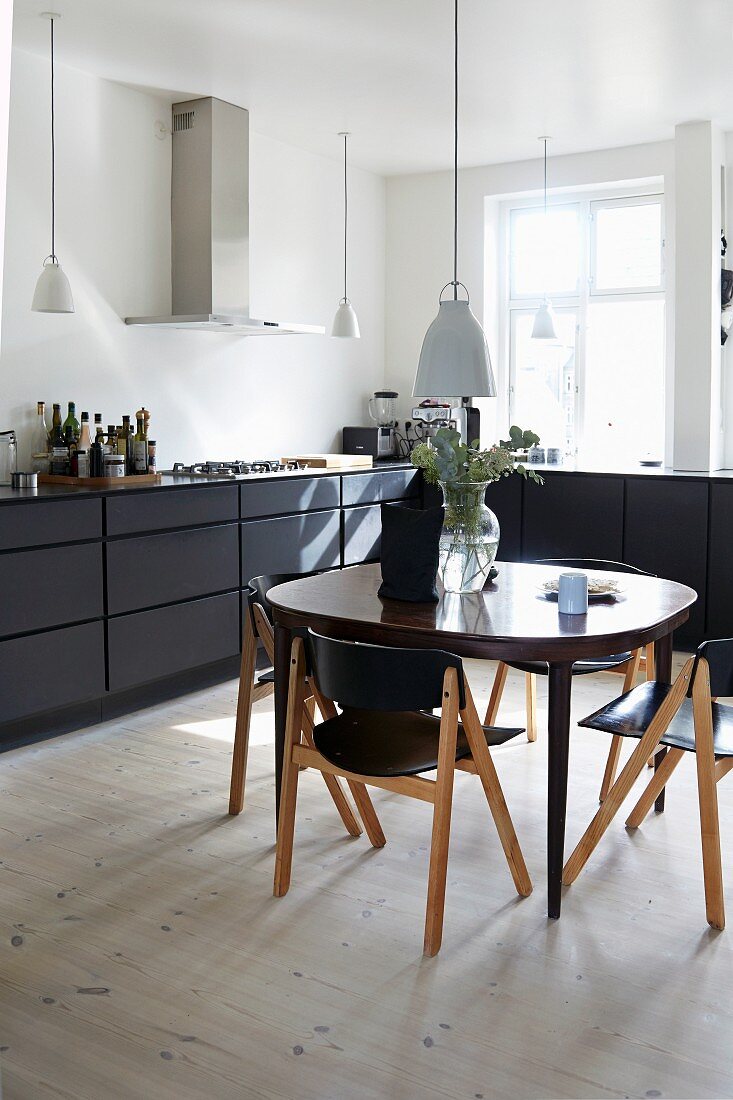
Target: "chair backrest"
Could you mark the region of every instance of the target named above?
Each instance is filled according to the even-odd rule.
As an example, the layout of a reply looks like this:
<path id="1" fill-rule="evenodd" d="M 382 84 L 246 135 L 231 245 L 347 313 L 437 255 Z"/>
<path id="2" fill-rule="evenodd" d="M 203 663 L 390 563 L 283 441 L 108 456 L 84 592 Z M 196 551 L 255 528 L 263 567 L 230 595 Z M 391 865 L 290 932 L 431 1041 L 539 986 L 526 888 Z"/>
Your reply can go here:
<path id="1" fill-rule="evenodd" d="M 567 558 L 546 558 L 544 559 L 536 559 L 535 564 L 563 567 L 574 569 L 608 571 L 626 573 L 652 577 L 657 576 L 640 568 L 624 563 L 601 559 Z"/>
<path id="2" fill-rule="evenodd" d="M 712 697 L 728 697 L 733 696 L 733 638 L 704 641 L 698 648 L 690 682 L 689 695 L 692 691 L 692 687 L 698 668 L 699 659 L 703 658 L 707 661 L 710 671 L 710 692 Z"/>
<path id="3" fill-rule="evenodd" d="M 312 574 L 296 573 L 284 573 L 280 574 L 268 574 L 255 577 L 249 580 L 246 591 L 250 612 L 253 604 L 260 604 L 271 626 L 273 622 L 272 608 L 267 598 L 267 592 L 278 585 L 301 579 Z"/>
<path id="4" fill-rule="evenodd" d="M 308 664 L 322 693 L 343 707 L 367 710 L 398 711 L 432 710 L 443 705 L 443 680 L 447 668 L 455 668 L 458 675 L 460 708 L 465 707 L 465 687 L 462 662 L 459 657 L 445 651 L 395 648 L 335 640 L 309 631 L 307 637 Z"/>

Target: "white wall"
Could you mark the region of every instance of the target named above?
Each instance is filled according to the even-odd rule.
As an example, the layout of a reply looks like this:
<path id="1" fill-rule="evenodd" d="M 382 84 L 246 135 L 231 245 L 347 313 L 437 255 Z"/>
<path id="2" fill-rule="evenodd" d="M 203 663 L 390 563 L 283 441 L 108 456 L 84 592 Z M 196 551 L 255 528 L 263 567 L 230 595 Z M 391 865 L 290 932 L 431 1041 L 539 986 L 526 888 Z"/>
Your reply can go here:
<path id="1" fill-rule="evenodd" d="M 11 67 L 13 0 L 0 0 L 0 257 L 3 253 L 6 193 L 7 160 Z M 2 295 L 3 280 L 2 275 L 2 267 L 0 263 L 0 299 Z"/>
<path id="2" fill-rule="evenodd" d="M 57 252 L 71 283 L 77 312 L 72 316 L 39 315 L 29 310 L 35 282 L 49 248 L 48 61 L 17 50 L 13 51 L 0 384 L 0 425 L 21 431 L 20 468 L 27 461 L 29 432 L 37 400 L 77 401 L 77 410 L 102 411 L 105 425 L 145 404 L 152 412 L 151 435 L 158 440 L 159 466 L 166 467 L 177 459 L 275 457 L 288 450 L 339 450 L 342 424 L 366 422 L 366 399 L 383 379 L 384 239 L 384 179 L 356 169 L 350 171 L 350 296 L 358 313 L 363 338 L 357 342 L 317 336 L 243 337 L 215 333 L 149 330 L 124 326 L 123 316 L 170 312 L 170 143 L 156 139 L 153 123 L 170 118 L 168 102 L 57 64 Z M 251 306 L 253 315 L 330 326 L 341 291 L 342 186 L 336 137 L 333 162 L 270 139 L 254 131 L 251 136 Z"/>
<path id="3" fill-rule="evenodd" d="M 388 178 L 387 183 L 387 223 L 385 381 L 400 392 L 401 415 L 409 415 L 414 374 L 424 332 L 435 314 L 440 287 L 452 277 L 452 176 L 447 172 Z M 498 240 L 497 206 L 499 198 L 519 193 L 536 193 L 543 183 L 541 159 L 461 170 L 459 181 L 459 278 L 468 286 L 474 312 L 484 325 L 500 389 L 500 400 L 481 400 L 483 443 L 491 442 L 507 431 L 505 349 L 499 344 L 498 307 L 500 296 L 496 257 L 491 255 L 491 242 Z M 668 456 L 670 461 L 673 415 L 674 303 L 674 218 L 669 206 L 674 202 L 674 145 L 672 141 L 551 158 L 551 189 L 584 188 L 660 177 L 664 179 L 667 233 L 667 392 Z"/>

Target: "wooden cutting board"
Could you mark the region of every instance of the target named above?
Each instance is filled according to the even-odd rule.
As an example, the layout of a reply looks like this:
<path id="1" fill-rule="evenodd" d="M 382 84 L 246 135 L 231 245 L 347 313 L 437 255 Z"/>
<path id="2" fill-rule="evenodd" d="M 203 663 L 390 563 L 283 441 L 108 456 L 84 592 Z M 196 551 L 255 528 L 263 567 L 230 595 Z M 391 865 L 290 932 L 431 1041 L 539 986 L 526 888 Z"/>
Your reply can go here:
<path id="1" fill-rule="evenodd" d="M 353 467 L 368 468 L 373 467 L 373 458 L 369 455 L 319 454 L 305 454 L 282 457 L 280 461 L 284 463 L 296 462 L 312 468 L 332 469 Z"/>

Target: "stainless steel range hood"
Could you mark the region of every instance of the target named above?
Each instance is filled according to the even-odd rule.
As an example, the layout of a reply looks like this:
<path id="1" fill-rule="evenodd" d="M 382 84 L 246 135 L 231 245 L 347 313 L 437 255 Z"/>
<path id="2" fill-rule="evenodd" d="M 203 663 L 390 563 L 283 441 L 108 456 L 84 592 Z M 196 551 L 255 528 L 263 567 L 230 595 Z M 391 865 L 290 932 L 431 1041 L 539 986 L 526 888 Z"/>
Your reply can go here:
<path id="1" fill-rule="evenodd" d="M 304 333 L 324 334 L 324 327 L 254 319 L 249 312 L 249 111 L 209 96 L 172 105 L 172 175 L 171 208 L 172 316 L 127 317 L 125 324 L 170 328 L 201 329 L 247 335 L 270 335 Z"/>

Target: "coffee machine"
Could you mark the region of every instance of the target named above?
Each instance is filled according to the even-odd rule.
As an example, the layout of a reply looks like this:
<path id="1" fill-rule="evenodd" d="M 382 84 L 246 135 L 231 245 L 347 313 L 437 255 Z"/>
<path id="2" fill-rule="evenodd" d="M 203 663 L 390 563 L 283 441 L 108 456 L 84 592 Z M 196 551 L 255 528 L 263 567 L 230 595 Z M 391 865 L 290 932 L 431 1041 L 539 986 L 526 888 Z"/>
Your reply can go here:
<path id="1" fill-rule="evenodd" d="M 447 401 L 442 402 L 435 399 L 428 399 L 412 409 L 412 419 L 423 424 L 423 437 L 433 437 L 440 427 L 449 427 L 457 430 L 464 444 L 469 445 L 480 438 L 480 411 L 471 405 L 469 397 L 462 397 L 460 405 L 452 405 Z"/>
<path id="2" fill-rule="evenodd" d="M 399 396 L 396 391 L 383 390 L 375 392 L 369 400 L 369 416 L 376 423 L 371 427 L 348 426 L 343 428 L 343 454 L 369 454 L 376 460 L 393 459 L 397 453 L 396 424 L 396 400 Z"/>

